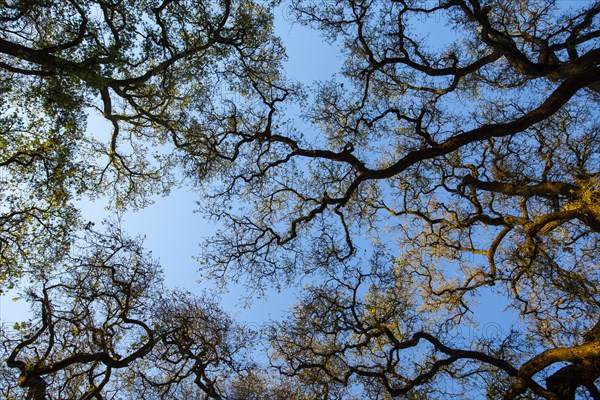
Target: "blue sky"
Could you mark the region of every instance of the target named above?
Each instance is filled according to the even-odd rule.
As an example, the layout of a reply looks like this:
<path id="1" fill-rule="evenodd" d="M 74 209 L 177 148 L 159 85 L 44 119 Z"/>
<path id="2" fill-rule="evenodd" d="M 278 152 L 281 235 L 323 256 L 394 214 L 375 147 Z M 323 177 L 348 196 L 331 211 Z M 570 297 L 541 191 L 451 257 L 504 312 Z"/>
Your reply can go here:
<path id="1" fill-rule="evenodd" d="M 193 257 L 199 254 L 199 243 L 214 231 L 214 224 L 195 212 L 199 196 L 191 189 L 185 187 L 173 190 L 168 197 L 157 197 L 154 204 L 140 211 L 125 213 L 123 229 L 131 235 L 141 235 L 146 237 L 145 245 L 161 263 L 164 269 L 166 282 L 169 287 L 181 287 L 194 292 L 208 286 L 199 280 L 198 263 Z M 290 24 L 288 14 L 290 4 L 285 2 L 274 10 L 276 21 L 276 32 L 283 40 L 288 57 L 285 68 L 287 76 L 306 85 L 310 85 L 320 80 L 327 80 L 341 68 L 342 60 L 338 50 L 322 40 L 318 32 L 306 28 L 298 24 Z M 243 309 L 238 299 L 244 294 L 243 289 L 234 287 L 228 293 L 223 295 L 223 307 L 235 317 L 243 321 L 260 323 L 270 318 L 279 318 L 295 301 L 293 289 L 278 293 L 272 293 L 268 298 L 255 301 L 251 309 Z M 489 293 L 480 297 L 482 314 L 479 318 L 482 330 L 489 329 L 493 330 L 502 329 L 504 302 Z M 12 302 L 13 292 L 0 298 L 0 320 L 9 323 L 25 319 L 27 307 L 23 302 Z M 442 21 L 434 16 L 417 24 L 435 44 L 450 37 Z M 111 214 L 101 201 L 96 203 L 82 202 L 82 212 L 84 219 L 98 223 Z M 110 126 L 98 118 L 91 118 L 89 129 L 109 131 Z M 579 6 L 583 1 L 570 1 L 568 5 Z"/>

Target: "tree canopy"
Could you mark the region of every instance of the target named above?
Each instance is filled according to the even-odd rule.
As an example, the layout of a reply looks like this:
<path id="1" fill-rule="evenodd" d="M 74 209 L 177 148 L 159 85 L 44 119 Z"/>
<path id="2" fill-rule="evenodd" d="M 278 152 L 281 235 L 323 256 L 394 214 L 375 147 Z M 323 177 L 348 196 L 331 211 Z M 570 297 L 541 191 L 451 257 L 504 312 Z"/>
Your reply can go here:
<path id="1" fill-rule="evenodd" d="M 600 277 L 598 265 L 600 230 L 600 131 L 598 107 L 600 88 L 599 3 L 525 0 L 361 1 L 298 1 L 288 4 L 293 21 L 319 31 L 345 58 L 340 74 L 311 86 L 293 81 L 284 71 L 285 47 L 272 31 L 277 3 L 229 0 L 97 1 L 72 0 L 61 2 L 17 0 L 0 4 L 0 51 L 1 95 L 0 291 L 15 287 L 31 302 L 33 320 L 2 331 L 4 373 L 0 390 L 6 398 L 127 398 L 298 399 L 407 398 L 600 399 Z M 144 207 L 154 194 L 167 194 L 181 179 L 203 188 L 200 210 L 213 218 L 220 230 L 203 244 L 200 272 L 223 284 L 243 281 L 248 289 L 267 295 L 270 290 L 306 283 L 293 310 L 282 321 L 270 321 L 257 332 L 230 318 L 210 296 L 164 289 L 160 265 L 113 220 L 100 229 L 80 219 L 76 200 L 107 198 L 115 211 Z M 462 334 L 481 320 L 478 298 L 494 298 L 509 310 L 505 332 L 494 336 Z M 86 120 L 96 112 L 110 123 L 108 132 L 86 130 Z M 254 359 L 256 351 L 269 356 L 268 366 Z M 302 121 L 289 116 L 292 107 L 301 107 Z"/>

